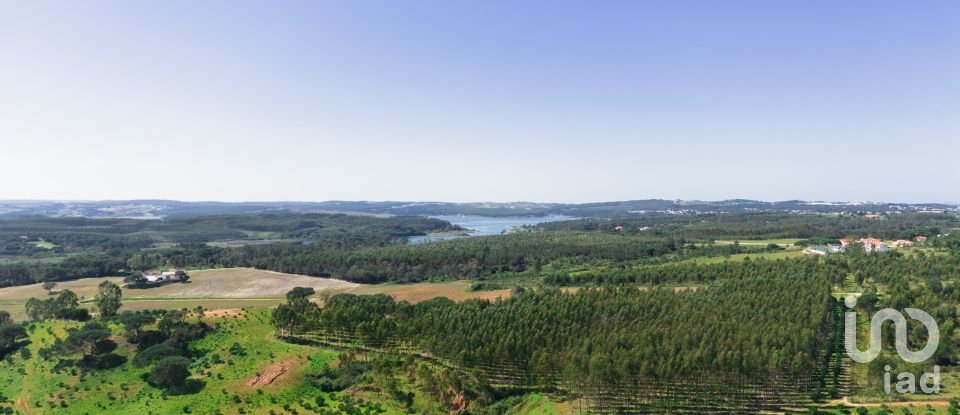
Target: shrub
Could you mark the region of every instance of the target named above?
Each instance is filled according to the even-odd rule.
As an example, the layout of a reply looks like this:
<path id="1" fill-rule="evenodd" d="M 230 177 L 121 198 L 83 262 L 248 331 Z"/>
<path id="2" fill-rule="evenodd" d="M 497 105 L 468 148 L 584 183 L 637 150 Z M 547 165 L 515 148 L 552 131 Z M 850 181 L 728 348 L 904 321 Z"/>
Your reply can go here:
<path id="1" fill-rule="evenodd" d="M 132 363 L 137 367 L 144 367 L 165 358 L 175 356 L 181 356 L 182 352 L 178 349 L 165 343 L 160 343 L 149 347 L 143 350 L 136 355 Z"/>
<path id="2" fill-rule="evenodd" d="M 171 356 L 160 359 L 150 373 L 149 378 L 152 384 L 171 390 L 177 390 L 181 389 L 185 386 L 185 382 L 190 373 L 188 368 L 191 362 L 190 359 L 180 356 Z"/>

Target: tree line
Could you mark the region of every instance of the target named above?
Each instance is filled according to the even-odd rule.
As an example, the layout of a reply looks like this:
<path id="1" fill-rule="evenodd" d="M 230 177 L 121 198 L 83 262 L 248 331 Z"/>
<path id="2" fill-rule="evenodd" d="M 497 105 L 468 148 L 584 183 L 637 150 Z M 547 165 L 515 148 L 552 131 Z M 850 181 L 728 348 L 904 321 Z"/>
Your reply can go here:
<path id="1" fill-rule="evenodd" d="M 916 236 L 934 236 L 960 226 L 960 221 L 955 214 L 909 213 L 893 213 L 871 218 L 861 214 L 798 214 L 783 212 L 759 212 L 755 213 L 718 213 L 687 215 L 644 215 L 637 217 L 606 219 L 586 219 L 539 224 L 538 228 L 548 230 L 568 230 L 610 233 L 640 233 L 698 240 L 727 239 L 762 239 L 826 237 L 837 239 L 849 236 L 862 237 L 869 236 L 888 239 L 910 239 Z"/>

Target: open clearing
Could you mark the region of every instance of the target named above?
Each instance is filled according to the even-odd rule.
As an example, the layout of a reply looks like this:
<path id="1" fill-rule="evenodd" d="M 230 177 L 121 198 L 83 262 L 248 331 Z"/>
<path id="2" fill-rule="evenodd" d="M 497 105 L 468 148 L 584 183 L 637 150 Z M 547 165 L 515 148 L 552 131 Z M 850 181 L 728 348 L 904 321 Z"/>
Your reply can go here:
<path id="1" fill-rule="evenodd" d="M 293 359 L 289 359 L 285 361 L 270 364 L 259 372 L 246 382 L 246 385 L 257 388 L 271 385 L 276 380 L 287 373 L 293 366 L 303 364 Z"/>
<path id="2" fill-rule="evenodd" d="M 307 276 L 244 268 L 230 268 L 189 272 L 190 282 L 184 284 L 174 283 L 150 289 L 129 289 L 123 290 L 128 298 L 142 297 L 185 298 L 202 298 L 206 297 L 223 298 L 281 298 L 294 287 L 311 287 L 318 291 L 331 289 L 340 290 L 354 288 L 359 284 L 333 279 Z"/>
<path id="3" fill-rule="evenodd" d="M 190 283 L 173 283 L 149 289 L 123 289 L 123 310 L 194 308 L 199 305 L 209 309 L 221 309 L 251 307 L 271 307 L 283 302 L 286 292 L 295 287 L 312 287 L 318 291 L 327 290 L 345 291 L 357 288 L 357 284 L 339 280 L 243 268 L 190 271 Z M 15 320 L 25 320 L 24 303 L 31 297 L 44 299 L 50 297 L 40 284 L 0 288 L 0 310 L 9 311 Z M 61 282 L 53 290 L 54 296 L 59 290 L 69 289 L 77 294 L 86 307 L 91 308 L 90 302 L 96 294 L 98 285 L 107 279 L 121 286 L 124 280 L 120 277 L 104 277 Z"/>
<path id="4" fill-rule="evenodd" d="M 798 238 L 782 238 L 780 239 L 772 239 L 750 240 L 716 240 L 715 244 L 728 244 L 739 243 L 740 245 L 765 246 L 769 244 L 775 244 L 784 247 L 792 247 L 798 241 L 802 239 Z"/>
<path id="5" fill-rule="evenodd" d="M 238 309 L 252 307 L 269 308 L 285 302 L 285 294 L 294 287 L 311 287 L 318 291 L 345 292 L 357 294 L 386 294 L 396 299 L 415 303 L 438 297 L 445 297 L 458 301 L 474 298 L 490 299 L 507 298 L 511 290 L 469 291 L 470 281 L 457 281 L 437 283 L 362 285 L 334 279 L 322 278 L 245 268 L 189 271 L 190 279 L 189 283 L 173 283 L 154 288 L 142 289 L 123 288 L 123 310 L 166 309 L 193 309 L 199 305 L 207 309 Z M 15 320 L 26 320 L 24 304 L 29 298 L 50 298 L 40 283 L 23 286 L 0 288 L 0 310 L 8 311 Z M 94 311 L 92 301 L 97 292 L 98 285 L 107 280 L 122 286 L 123 277 L 105 277 L 59 282 L 53 291 L 54 296 L 60 290 L 69 289 L 80 297 L 82 305 Z"/>
<path id="6" fill-rule="evenodd" d="M 123 288 L 124 299 L 189 298 L 281 298 L 293 287 L 311 287 L 319 291 L 329 289 L 350 289 L 359 285 L 335 279 L 311 277 L 307 276 L 244 268 L 229 268 L 188 272 L 191 280 L 186 283 L 172 283 L 153 288 L 141 289 Z M 96 295 L 98 285 L 106 279 L 122 286 L 124 280 L 120 277 L 108 277 L 104 278 L 89 278 L 58 283 L 54 290 L 55 295 L 57 291 L 68 289 L 74 292 L 82 299 L 89 299 Z M 40 283 L 25 286 L 9 287 L 0 289 L 0 302 L 25 301 L 31 297 L 44 298 L 49 296 Z"/>
<path id="7" fill-rule="evenodd" d="M 669 263 L 667 265 L 682 263 L 693 263 L 708 264 L 721 263 L 727 261 L 741 261 L 747 258 L 756 259 L 762 258 L 772 260 L 799 257 L 804 255 L 803 250 L 796 248 L 792 248 L 781 251 L 752 253 L 744 253 L 727 256 L 693 257 Z"/>

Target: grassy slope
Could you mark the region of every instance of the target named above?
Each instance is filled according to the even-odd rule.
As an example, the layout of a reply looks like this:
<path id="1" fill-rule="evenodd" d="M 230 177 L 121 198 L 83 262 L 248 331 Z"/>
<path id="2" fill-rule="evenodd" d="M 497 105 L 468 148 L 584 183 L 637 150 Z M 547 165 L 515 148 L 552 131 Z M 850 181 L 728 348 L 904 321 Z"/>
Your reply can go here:
<path id="1" fill-rule="evenodd" d="M 553 402 L 543 395 L 534 393 L 525 397 L 522 404 L 513 409 L 510 413 L 512 415 L 563 415 L 575 413 L 568 403 L 557 403 Z"/>
<path id="2" fill-rule="evenodd" d="M 127 364 L 114 369 L 90 373 L 81 380 L 78 375 L 51 373 L 52 363 L 41 361 L 37 356 L 37 350 L 53 341 L 53 334 L 63 337 L 65 329 L 76 323 L 52 322 L 37 324 L 30 336 L 32 357 L 25 361 L 19 354 L 0 364 L 0 393 L 16 402 L 16 408 L 25 414 L 160 414 L 183 413 L 185 406 L 194 413 L 239 413 L 241 408 L 248 414 L 284 413 L 283 404 L 289 404 L 301 413 L 313 413 L 302 406 L 303 402 L 316 408 L 315 397 L 321 395 L 334 405 L 339 403 L 303 380 L 304 374 L 319 370 L 336 358 L 336 352 L 280 342 L 274 339 L 268 310 L 248 310 L 242 318 L 212 318 L 207 321 L 218 329 L 195 344 L 195 348 L 209 352 L 207 356 L 218 354 L 225 363 L 208 365 L 202 358 L 192 367 L 193 377 L 206 383 L 199 394 L 166 396 L 163 392 L 144 383 L 139 377 L 147 371 Z M 293 363 L 291 370 L 272 384 L 258 389 L 247 385 L 247 381 L 268 365 L 280 362 Z M 247 350 L 247 356 L 231 356 L 228 349 L 235 341 Z M 121 341 L 118 351 L 132 357 L 133 349 Z M 400 413 L 399 409 L 385 406 L 386 413 Z"/>
<path id="3" fill-rule="evenodd" d="M 364 413 L 389 415 L 406 413 L 399 403 L 381 395 L 374 390 L 364 388 L 333 394 L 324 393 L 305 380 L 305 375 L 318 372 L 331 363 L 335 364 L 338 353 L 332 350 L 296 345 L 278 341 L 269 322 L 269 309 L 247 309 L 239 316 L 209 317 L 204 320 L 216 330 L 192 345 L 195 350 L 206 353 L 191 366 L 192 377 L 205 383 L 199 393 L 184 395 L 168 395 L 161 390 L 147 385 L 141 377 L 149 368 L 137 368 L 128 363 L 114 369 L 90 372 L 82 377 L 77 374 L 52 372 L 54 362 L 43 361 L 37 356 L 39 349 L 52 343 L 56 337 L 64 338 L 67 327 L 77 327 L 79 323 L 61 321 L 37 323 L 30 332 L 30 358 L 24 359 L 18 352 L 0 363 L 0 394 L 8 398 L 20 414 L 171 414 L 182 413 L 207 414 L 281 414 L 294 412 L 284 409 L 285 404 L 300 414 L 317 413 L 317 395 L 324 398 L 326 408 L 338 408 L 348 400 L 356 403 L 360 399 L 376 404 L 380 411 L 374 412 L 368 409 Z M 554 403 L 542 395 L 531 394 L 509 414 L 567 415 L 570 411 L 566 404 Z M 248 382 L 266 368 L 283 363 L 292 369 L 269 385 L 258 387 L 249 386 Z M 446 413 L 421 390 L 416 390 L 415 413 Z M 118 335 L 113 338 L 120 344 L 116 351 L 131 360 L 136 350 Z M 236 342 L 246 350 L 246 356 L 231 355 L 229 349 Z M 415 390 L 408 380 L 398 379 L 406 391 Z M 213 355 L 218 355 L 223 363 L 213 363 Z"/>

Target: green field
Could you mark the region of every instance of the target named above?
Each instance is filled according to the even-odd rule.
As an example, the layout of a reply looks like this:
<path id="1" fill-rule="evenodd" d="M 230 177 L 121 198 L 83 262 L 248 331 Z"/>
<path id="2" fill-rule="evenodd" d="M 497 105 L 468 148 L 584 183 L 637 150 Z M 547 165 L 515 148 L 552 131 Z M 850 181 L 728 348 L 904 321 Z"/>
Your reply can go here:
<path id="1" fill-rule="evenodd" d="M 38 248 L 50 250 L 50 249 L 54 249 L 57 245 L 47 241 L 42 240 L 38 241 L 35 241 L 31 243 Z"/>
<path id="2" fill-rule="evenodd" d="M 799 238 L 782 238 L 778 239 L 771 239 L 749 240 L 719 240 L 713 241 L 717 244 L 732 244 L 736 242 L 742 245 L 760 245 L 765 246 L 771 244 L 776 244 L 785 247 L 793 246 L 797 241 L 802 240 Z"/>
<path id="3" fill-rule="evenodd" d="M 770 252 L 750 253 L 736 254 L 728 256 L 696 257 L 673 262 L 670 264 L 685 263 L 696 263 L 705 264 L 720 263 L 726 261 L 741 261 L 747 258 L 756 259 L 761 258 L 774 260 L 779 259 L 796 258 L 804 255 L 803 251 L 798 249 L 788 249 L 780 251 Z"/>

